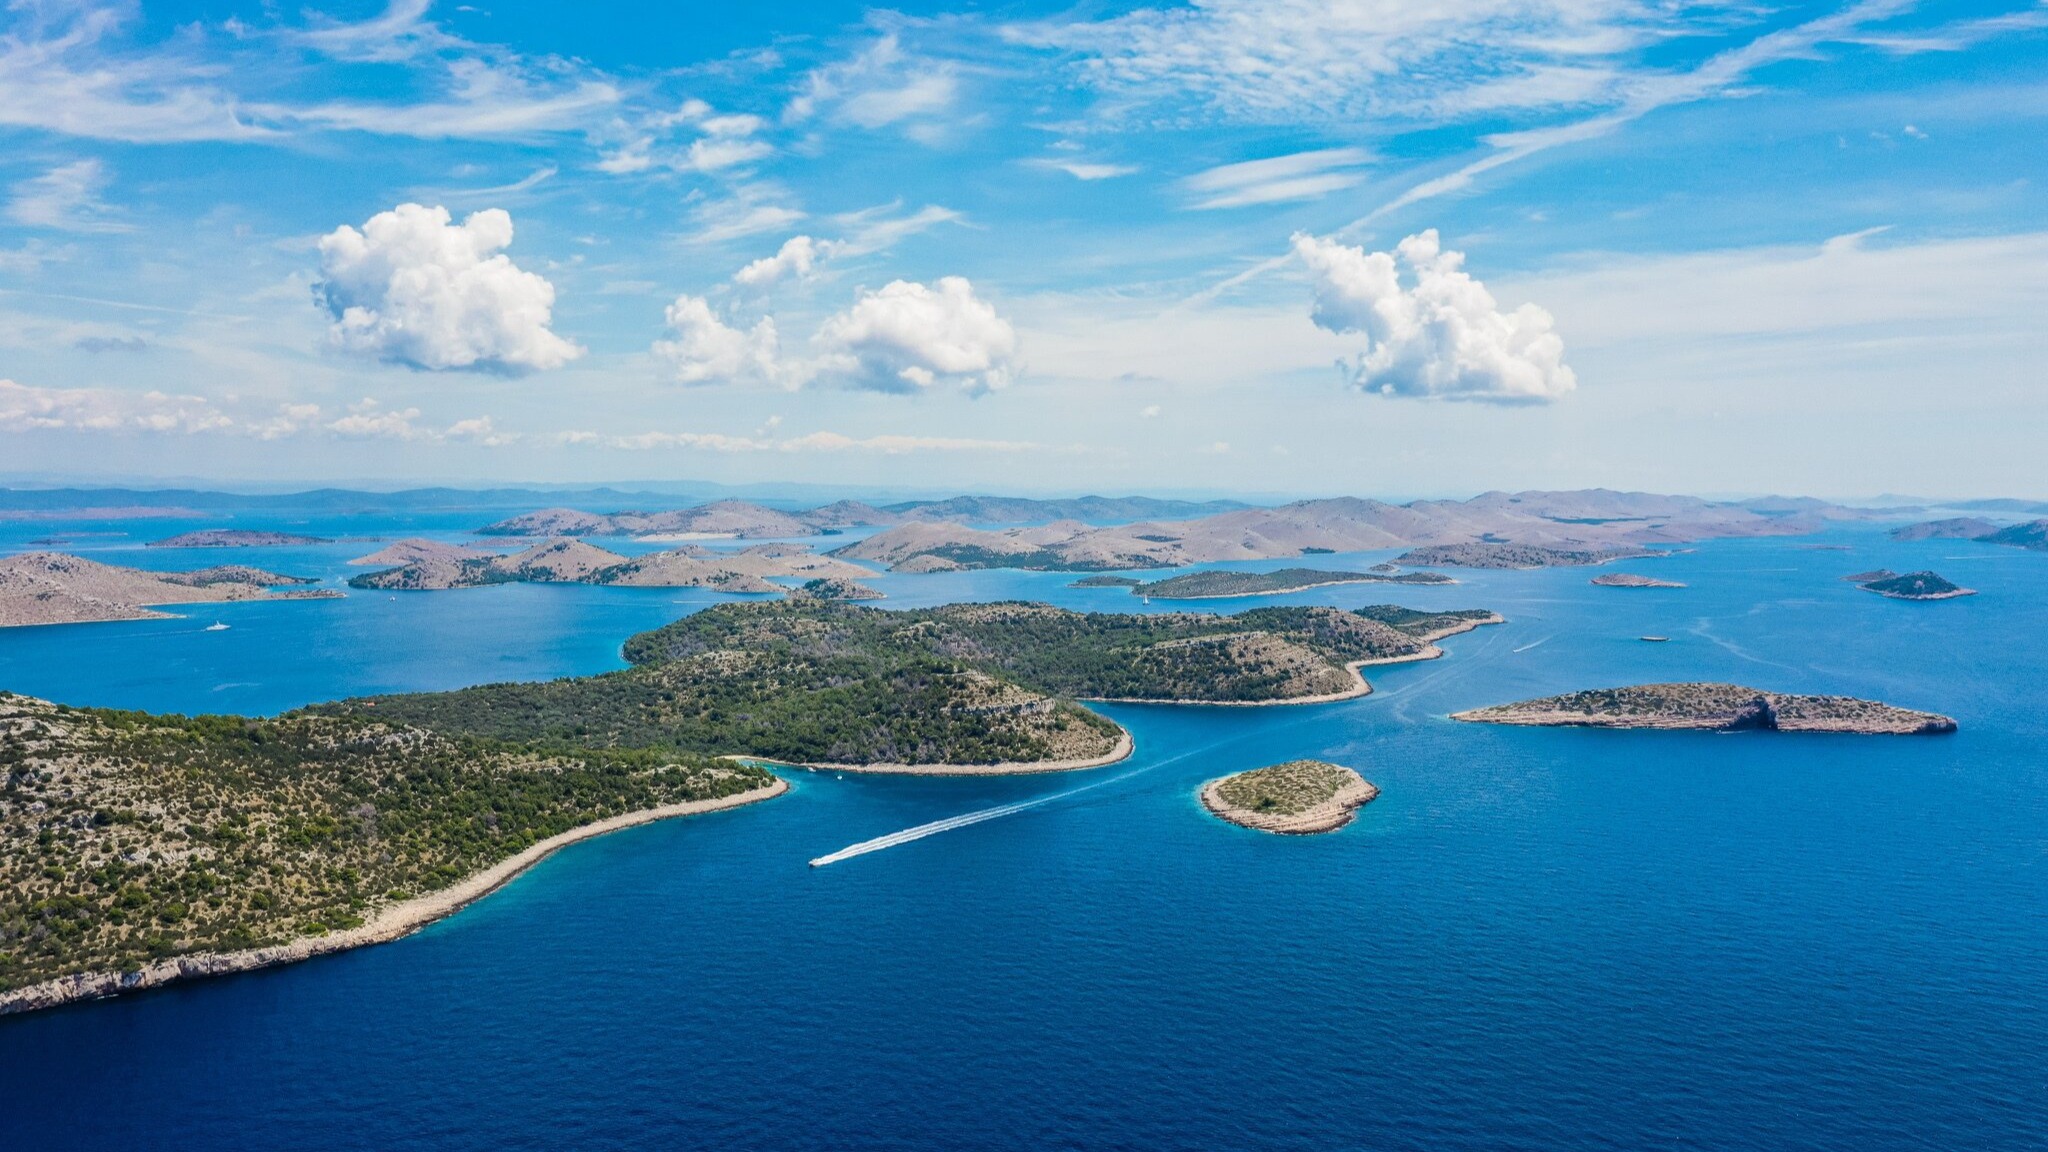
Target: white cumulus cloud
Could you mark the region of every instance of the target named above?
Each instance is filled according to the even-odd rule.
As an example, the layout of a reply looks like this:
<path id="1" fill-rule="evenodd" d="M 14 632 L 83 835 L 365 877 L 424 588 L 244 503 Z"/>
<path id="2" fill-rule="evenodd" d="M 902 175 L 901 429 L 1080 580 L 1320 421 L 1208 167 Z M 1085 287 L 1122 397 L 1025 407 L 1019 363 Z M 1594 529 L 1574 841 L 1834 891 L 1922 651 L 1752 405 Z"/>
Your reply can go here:
<path id="1" fill-rule="evenodd" d="M 678 297 L 666 310 L 666 319 L 674 338 L 655 342 L 653 352 L 673 366 L 675 380 L 683 384 L 729 383 L 783 385 L 791 378 L 780 358 L 778 336 L 773 318 L 765 316 L 744 331 L 721 320 L 705 298 L 686 294 Z"/>
<path id="2" fill-rule="evenodd" d="M 555 290 L 543 276 L 519 268 L 501 251 L 513 241 L 513 219 L 501 208 L 478 211 L 456 225 L 445 208 L 408 203 L 373 216 L 360 231 L 346 224 L 319 240 L 323 276 L 315 293 L 332 314 L 331 341 L 346 351 L 428 370 L 468 369 L 517 373 L 559 367 L 582 355 L 584 350 L 549 329 Z"/>
<path id="3" fill-rule="evenodd" d="M 895 392 L 915 392 L 949 384 L 977 394 L 1006 386 L 1015 373 L 1015 329 L 962 277 L 943 277 L 931 285 L 901 279 L 859 295 L 852 306 L 825 319 L 811 338 L 812 356 L 784 356 L 775 318 L 765 315 L 747 327 L 724 319 L 705 296 L 679 295 L 665 313 L 671 336 L 653 344 L 654 355 L 670 364 L 678 383 L 730 383 L 782 387 L 837 386 Z"/>
<path id="4" fill-rule="evenodd" d="M 1532 303 L 1504 313 L 1482 283 L 1463 270 L 1463 254 L 1443 249 L 1434 229 L 1403 239 L 1394 252 L 1375 252 L 1304 234 L 1293 237 L 1293 251 L 1309 271 L 1314 297 L 1312 318 L 1318 326 L 1335 333 L 1362 333 L 1370 343 L 1364 352 L 1342 365 L 1350 382 L 1361 389 L 1386 395 L 1506 402 L 1547 402 L 1575 389 L 1575 374 L 1563 361 L 1564 347 L 1549 313 Z"/>
<path id="5" fill-rule="evenodd" d="M 798 235 L 787 240 L 774 255 L 755 260 L 742 268 L 733 277 L 734 282 L 747 287 L 767 287 L 789 276 L 800 280 L 810 276 L 819 262 L 831 256 L 840 246 L 837 242 L 816 240 L 808 235 Z"/>
<path id="6" fill-rule="evenodd" d="M 1009 382 L 1016 342 L 1014 330 L 989 303 L 977 297 L 968 279 L 956 276 L 939 278 L 935 286 L 897 279 L 877 291 L 863 293 L 853 307 L 826 320 L 815 339 L 824 351 L 825 371 L 854 385 L 892 391 L 916 391 L 949 381 L 977 391 L 1001 388 Z"/>

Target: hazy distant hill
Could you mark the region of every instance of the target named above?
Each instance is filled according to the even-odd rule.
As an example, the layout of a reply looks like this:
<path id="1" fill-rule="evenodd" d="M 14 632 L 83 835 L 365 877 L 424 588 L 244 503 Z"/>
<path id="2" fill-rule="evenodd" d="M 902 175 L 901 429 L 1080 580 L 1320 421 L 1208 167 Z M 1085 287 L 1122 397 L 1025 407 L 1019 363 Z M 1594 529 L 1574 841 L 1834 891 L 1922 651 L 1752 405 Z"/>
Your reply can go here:
<path id="1" fill-rule="evenodd" d="M 1680 496 L 1587 490 L 1570 492 L 1490 492 L 1466 501 L 1418 501 L 1403 505 L 1353 498 L 1304 501 L 1273 508 L 1246 508 L 1188 520 L 1146 521 L 1103 528 L 1072 520 L 994 531 L 947 523 L 912 523 L 890 528 L 834 553 L 913 572 L 992 567 L 1081 571 L 1183 566 L 1190 563 L 1285 558 L 1314 554 L 1435 545 L 1509 545 L 1576 553 L 1723 537 L 1804 534 L 1833 519 L 1864 519 L 1868 512 L 1825 505 L 1793 512 Z"/>
<path id="2" fill-rule="evenodd" d="M 1988 521 L 1974 518 L 1954 518 L 1905 526 L 1891 531 L 1893 538 L 1901 540 L 1944 539 L 1965 539 L 2033 550 L 2048 550 L 2048 517 L 2000 528 Z"/>

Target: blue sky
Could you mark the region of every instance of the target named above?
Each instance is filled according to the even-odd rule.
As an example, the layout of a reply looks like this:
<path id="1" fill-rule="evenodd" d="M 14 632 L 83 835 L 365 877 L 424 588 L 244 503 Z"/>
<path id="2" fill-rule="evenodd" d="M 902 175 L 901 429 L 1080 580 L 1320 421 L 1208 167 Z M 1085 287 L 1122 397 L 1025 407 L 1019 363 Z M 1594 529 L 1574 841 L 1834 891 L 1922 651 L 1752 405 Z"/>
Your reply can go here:
<path id="1" fill-rule="evenodd" d="M 1449 494 L 1499 487 L 1600 485 L 1708 492 L 2048 494 L 2037 443 L 2046 426 L 2048 7 L 2037 4 L 1790 3 L 1217 0 L 1195 5 L 525 4 L 74 4 L 16 0 L 0 22 L 0 474 L 243 479 L 805 481 L 1019 490 L 1221 490 Z"/>

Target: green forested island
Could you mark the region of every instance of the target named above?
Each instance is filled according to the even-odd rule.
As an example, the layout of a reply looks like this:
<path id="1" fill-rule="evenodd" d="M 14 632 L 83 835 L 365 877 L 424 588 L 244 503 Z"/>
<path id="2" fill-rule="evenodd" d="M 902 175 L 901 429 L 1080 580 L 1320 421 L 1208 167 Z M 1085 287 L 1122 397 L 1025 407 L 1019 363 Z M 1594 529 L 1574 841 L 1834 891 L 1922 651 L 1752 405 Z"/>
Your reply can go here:
<path id="1" fill-rule="evenodd" d="M 1358 682 L 1346 664 L 1427 657 L 1435 639 L 1499 619 L 1483 609 L 1431 614 L 1388 605 L 1362 609 L 1270 608 L 1238 614 L 1086 614 L 1035 603 L 968 604 L 888 612 L 834 601 L 789 600 L 716 605 L 626 642 L 629 669 L 605 675 L 346 701 L 320 711 L 377 718 L 452 734 L 580 747 L 657 747 L 714 754 L 745 754 L 798 763 L 978 764 L 1095 758 L 1110 753 L 1121 734 L 1114 724 L 1068 701 L 1087 697 L 1199 703 L 1279 703 L 1347 691 Z"/>
<path id="2" fill-rule="evenodd" d="M 1887 572 L 1859 583 L 1860 588 L 1895 599 L 1914 600 L 1939 600 L 1959 598 L 1976 594 L 1974 590 L 1958 586 L 1933 571 L 1920 571 L 1901 575 Z"/>

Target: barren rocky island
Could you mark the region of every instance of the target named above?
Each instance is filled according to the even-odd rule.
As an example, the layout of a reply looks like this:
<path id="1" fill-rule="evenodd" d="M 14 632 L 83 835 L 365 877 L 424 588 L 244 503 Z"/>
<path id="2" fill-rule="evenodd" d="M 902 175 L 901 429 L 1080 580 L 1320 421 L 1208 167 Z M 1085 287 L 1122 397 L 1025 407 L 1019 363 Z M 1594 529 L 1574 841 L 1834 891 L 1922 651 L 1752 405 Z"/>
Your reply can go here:
<path id="1" fill-rule="evenodd" d="M 1666 683 L 1584 691 L 1453 713 L 1452 720 L 1524 726 L 1561 726 L 1675 730 L 1810 732 L 1904 735 L 1951 733 L 1958 727 L 1951 717 L 1845 696 L 1780 694 L 1726 683 Z"/>

